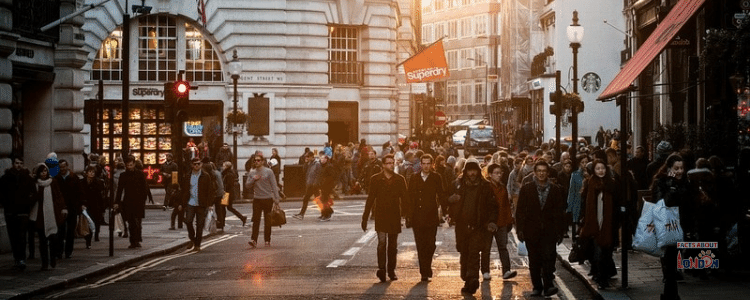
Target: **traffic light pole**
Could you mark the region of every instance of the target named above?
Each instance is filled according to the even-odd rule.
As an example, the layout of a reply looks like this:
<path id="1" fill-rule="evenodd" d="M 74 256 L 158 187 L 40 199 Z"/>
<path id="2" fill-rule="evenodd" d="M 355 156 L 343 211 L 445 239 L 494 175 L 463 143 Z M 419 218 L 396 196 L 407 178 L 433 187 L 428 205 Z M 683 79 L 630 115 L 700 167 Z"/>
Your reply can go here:
<path id="1" fill-rule="evenodd" d="M 555 120 L 555 138 L 556 136 L 555 151 L 556 151 L 555 155 L 558 161 L 560 157 L 561 151 L 560 142 L 561 144 L 561 125 L 562 105 L 561 96 L 562 94 L 560 89 L 561 85 L 561 71 L 557 70 L 555 74 L 555 97 L 556 101 Z"/>

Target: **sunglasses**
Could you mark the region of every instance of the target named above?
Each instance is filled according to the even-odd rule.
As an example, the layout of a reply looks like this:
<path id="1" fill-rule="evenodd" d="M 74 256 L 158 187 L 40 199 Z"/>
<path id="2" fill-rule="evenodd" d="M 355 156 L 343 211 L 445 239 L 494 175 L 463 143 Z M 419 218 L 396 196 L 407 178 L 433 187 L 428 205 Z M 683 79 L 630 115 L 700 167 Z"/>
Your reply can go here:
<path id="1" fill-rule="evenodd" d="M 200 162 L 197 162 L 193 163 L 193 165 L 201 165 L 201 163 Z"/>

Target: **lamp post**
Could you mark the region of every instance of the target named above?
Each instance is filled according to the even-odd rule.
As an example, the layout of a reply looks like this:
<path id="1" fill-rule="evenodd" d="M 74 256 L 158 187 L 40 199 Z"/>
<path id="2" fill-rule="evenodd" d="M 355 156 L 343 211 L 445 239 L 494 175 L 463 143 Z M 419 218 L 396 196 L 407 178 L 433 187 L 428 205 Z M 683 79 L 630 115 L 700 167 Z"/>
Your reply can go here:
<path id="1" fill-rule="evenodd" d="M 578 22 L 578 14 L 577 10 L 574 10 L 573 15 L 572 24 L 567 27 L 567 35 L 573 55 L 573 93 L 577 95 L 578 93 L 578 62 L 577 60 L 578 50 L 581 46 L 581 42 L 584 34 L 584 28 Z M 578 145 L 578 103 L 565 103 L 570 106 L 572 115 L 572 139 L 571 148 L 569 151 L 573 165 L 577 164 L 576 154 Z"/>
<path id="2" fill-rule="evenodd" d="M 242 70 L 242 63 L 238 60 L 237 50 L 235 49 L 232 57 L 233 59 L 230 63 L 228 67 L 231 77 L 233 81 L 233 110 L 232 114 L 236 115 L 238 111 L 237 105 L 238 101 L 238 92 L 237 88 L 238 82 L 239 77 Z M 232 124 L 233 144 L 233 163 L 235 170 L 238 170 L 237 138 L 237 131 L 235 128 L 236 124 Z"/>
<path id="3" fill-rule="evenodd" d="M 483 118 L 487 118 L 487 107 L 489 104 L 488 86 L 488 82 L 489 68 L 487 63 L 482 59 L 481 55 L 480 54 L 480 59 L 469 58 L 465 58 L 468 60 L 473 61 L 476 63 L 474 64 L 479 63 L 484 64 L 485 69 L 484 76 L 484 81 L 485 99 L 485 103 L 483 103 Z"/>

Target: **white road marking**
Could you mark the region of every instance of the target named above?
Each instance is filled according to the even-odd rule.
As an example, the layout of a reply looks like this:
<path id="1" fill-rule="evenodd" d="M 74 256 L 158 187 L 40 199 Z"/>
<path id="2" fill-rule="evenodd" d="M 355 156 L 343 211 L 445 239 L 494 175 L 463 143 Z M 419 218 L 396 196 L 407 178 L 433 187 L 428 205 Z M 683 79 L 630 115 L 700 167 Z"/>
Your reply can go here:
<path id="1" fill-rule="evenodd" d="M 185 250 L 181 252 L 153 259 L 140 265 L 123 270 L 117 273 L 104 278 L 94 283 L 67 290 L 48 296 L 47 299 L 53 299 L 80 290 L 97 288 L 111 284 L 128 277 L 138 272 L 158 265 L 173 259 L 189 255 L 198 253 L 190 250 L 189 250 Z M 231 235 L 225 235 L 208 241 L 202 244 L 200 248 L 205 249 L 215 244 L 240 236 L 239 234 L 233 234 Z"/>
<path id="2" fill-rule="evenodd" d="M 353 256 L 362 248 L 360 247 L 353 247 L 349 249 L 345 252 L 341 254 L 344 256 Z"/>
<path id="3" fill-rule="evenodd" d="M 339 259 L 335 260 L 328 265 L 327 268 L 336 268 L 339 266 L 340 266 L 344 265 L 347 261 L 343 259 Z"/>
<path id="4" fill-rule="evenodd" d="M 565 299 L 571 300 L 575 300 L 576 298 L 564 283 L 559 277 L 555 277 L 554 281 L 558 284 L 557 285 L 564 296 Z"/>
<path id="5" fill-rule="evenodd" d="M 402 241 L 401 246 L 416 246 L 416 242 L 403 242 Z M 437 246 L 441 246 L 443 242 L 441 241 L 436 241 L 435 244 Z"/>
<path id="6" fill-rule="evenodd" d="M 376 235 L 375 231 L 371 229 L 372 230 L 367 231 L 356 243 L 361 244 L 365 244 Z"/>

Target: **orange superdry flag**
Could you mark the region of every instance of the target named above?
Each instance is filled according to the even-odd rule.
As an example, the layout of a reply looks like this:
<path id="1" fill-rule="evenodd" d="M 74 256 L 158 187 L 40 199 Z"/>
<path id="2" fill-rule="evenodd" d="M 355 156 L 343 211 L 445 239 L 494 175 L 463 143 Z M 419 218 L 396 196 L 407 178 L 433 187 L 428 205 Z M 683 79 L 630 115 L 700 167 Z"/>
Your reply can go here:
<path id="1" fill-rule="evenodd" d="M 406 79 L 407 83 L 418 83 L 432 81 L 447 78 L 449 75 L 448 64 L 447 66 L 442 40 L 439 40 L 402 63 L 405 71 Z"/>

